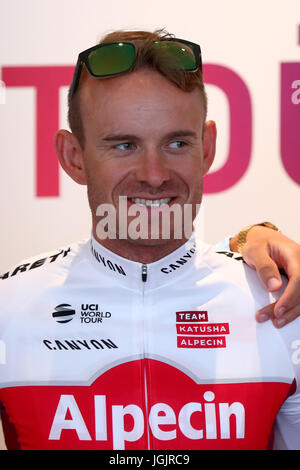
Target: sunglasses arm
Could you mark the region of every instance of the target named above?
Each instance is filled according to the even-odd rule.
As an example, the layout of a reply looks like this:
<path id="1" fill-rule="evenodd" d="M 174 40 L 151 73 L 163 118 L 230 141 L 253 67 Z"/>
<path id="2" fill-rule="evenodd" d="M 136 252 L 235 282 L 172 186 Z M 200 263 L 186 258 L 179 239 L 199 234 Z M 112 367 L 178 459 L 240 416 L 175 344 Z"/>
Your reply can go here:
<path id="1" fill-rule="evenodd" d="M 81 73 L 82 66 L 82 62 L 80 57 L 78 57 L 78 58 L 75 69 L 72 82 L 70 89 L 70 95 L 69 93 L 70 99 L 69 97 L 70 101 L 74 95 L 78 85 Z"/>

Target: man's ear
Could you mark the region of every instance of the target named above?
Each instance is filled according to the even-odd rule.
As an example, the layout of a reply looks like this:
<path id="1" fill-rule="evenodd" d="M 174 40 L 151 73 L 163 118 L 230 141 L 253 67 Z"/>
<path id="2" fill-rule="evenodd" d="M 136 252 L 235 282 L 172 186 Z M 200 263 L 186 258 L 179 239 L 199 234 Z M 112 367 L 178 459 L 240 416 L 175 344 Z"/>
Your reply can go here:
<path id="1" fill-rule="evenodd" d="M 76 182 L 83 185 L 87 184 L 86 179 L 85 169 L 83 159 L 83 151 L 78 140 L 75 135 L 68 131 L 63 129 L 56 132 L 55 139 L 55 145 L 56 151 L 60 164 L 67 174 Z"/>
<path id="2" fill-rule="evenodd" d="M 210 120 L 204 124 L 203 135 L 203 175 L 205 175 L 209 170 L 214 160 L 216 147 L 216 138 L 217 134 L 216 127 L 216 123 Z"/>

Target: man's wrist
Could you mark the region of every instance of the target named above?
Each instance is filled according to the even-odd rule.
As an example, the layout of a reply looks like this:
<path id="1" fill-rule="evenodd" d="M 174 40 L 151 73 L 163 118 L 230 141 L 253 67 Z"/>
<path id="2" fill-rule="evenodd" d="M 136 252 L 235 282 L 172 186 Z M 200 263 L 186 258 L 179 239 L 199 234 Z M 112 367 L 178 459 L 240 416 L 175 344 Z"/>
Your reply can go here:
<path id="1" fill-rule="evenodd" d="M 234 235 L 236 236 L 231 237 L 229 241 L 230 251 L 235 252 L 239 251 L 237 249 L 237 243 L 238 235 Z"/>
<path id="2" fill-rule="evenodd" d="M 244 246 L 247 240 L 247 236 L 250 230 L 251 230 L 255 227 L 263 227 L 269 229 L 275 230 L 276 231 L 280 231 L 273 223 L 269 222 L 261 222 L 263 223 L 253 224 L 245 227 L 235 236 L 230 239 L 230 247 L 231 251 L 237 252 L 241 254 Z"/>

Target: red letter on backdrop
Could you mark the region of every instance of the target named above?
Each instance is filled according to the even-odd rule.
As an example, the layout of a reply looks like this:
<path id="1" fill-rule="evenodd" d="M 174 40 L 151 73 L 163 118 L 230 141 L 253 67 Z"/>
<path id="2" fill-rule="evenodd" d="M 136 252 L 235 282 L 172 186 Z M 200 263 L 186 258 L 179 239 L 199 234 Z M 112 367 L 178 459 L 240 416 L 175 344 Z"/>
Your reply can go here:
<path id="1" fill-rule="evenodd" d="M 239 181 L 247 170 L 250 161 L 252 141 L 252 114 L 251 101 L 247 86 L 238 74 L 226 67 L 218 65 L 208 64 L 204 64 L 204 80 L 206 84 L 211 84 L 221 88 L 228 98 L 229 106 L 230 133 L 229 140 L 230 144 L 228 157 L 225 163 L 219 170 L 209 173 L 204 179 L 204 191 L 207 193 L 214 193 L 223 191 L 231 187 Z"/>
<path id="2" fill-rule="evenodd" d="M 2 67 L 2 79 L 7 87 L 34 87 L 36 91 L 36 197 L 55 197 L 59 196 L 59 169 L 58 160 L 55 154 L 54 145 L 54 136 L 59 126 L 59 88 L 63 86 L 67 86 L 71 83 L 74 66 L 38 66 L 26 67 L 21 66 L 17 67 Z"/>
<path id="3" fill-rule="evenodd" d="M 281 66 L 281 156 L 284 167 L 289 176 L 297 183 L 300 184 L 300 98 L 300 65 L 299 61 L 294 63 L 282 63 Z"/>

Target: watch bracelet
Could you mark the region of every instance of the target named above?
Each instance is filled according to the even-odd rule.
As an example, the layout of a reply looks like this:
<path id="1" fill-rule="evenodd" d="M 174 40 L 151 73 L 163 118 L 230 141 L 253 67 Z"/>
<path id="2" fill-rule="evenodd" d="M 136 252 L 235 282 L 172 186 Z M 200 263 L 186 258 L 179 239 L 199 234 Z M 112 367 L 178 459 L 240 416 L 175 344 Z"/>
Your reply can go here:
<path id="1" fill-rule="evenodd" d="M 237 247 L 238 253 L 242 254 L 242 250 L 246 242 L 248 232 L 254 227 L 257 226 L 263 226 L 279 232 L 281 231 L 272 223 L 270 222 L 261 222 L 263 223 L 253 224 L 245 227 L 239 232 L 237 242 Z"/>

